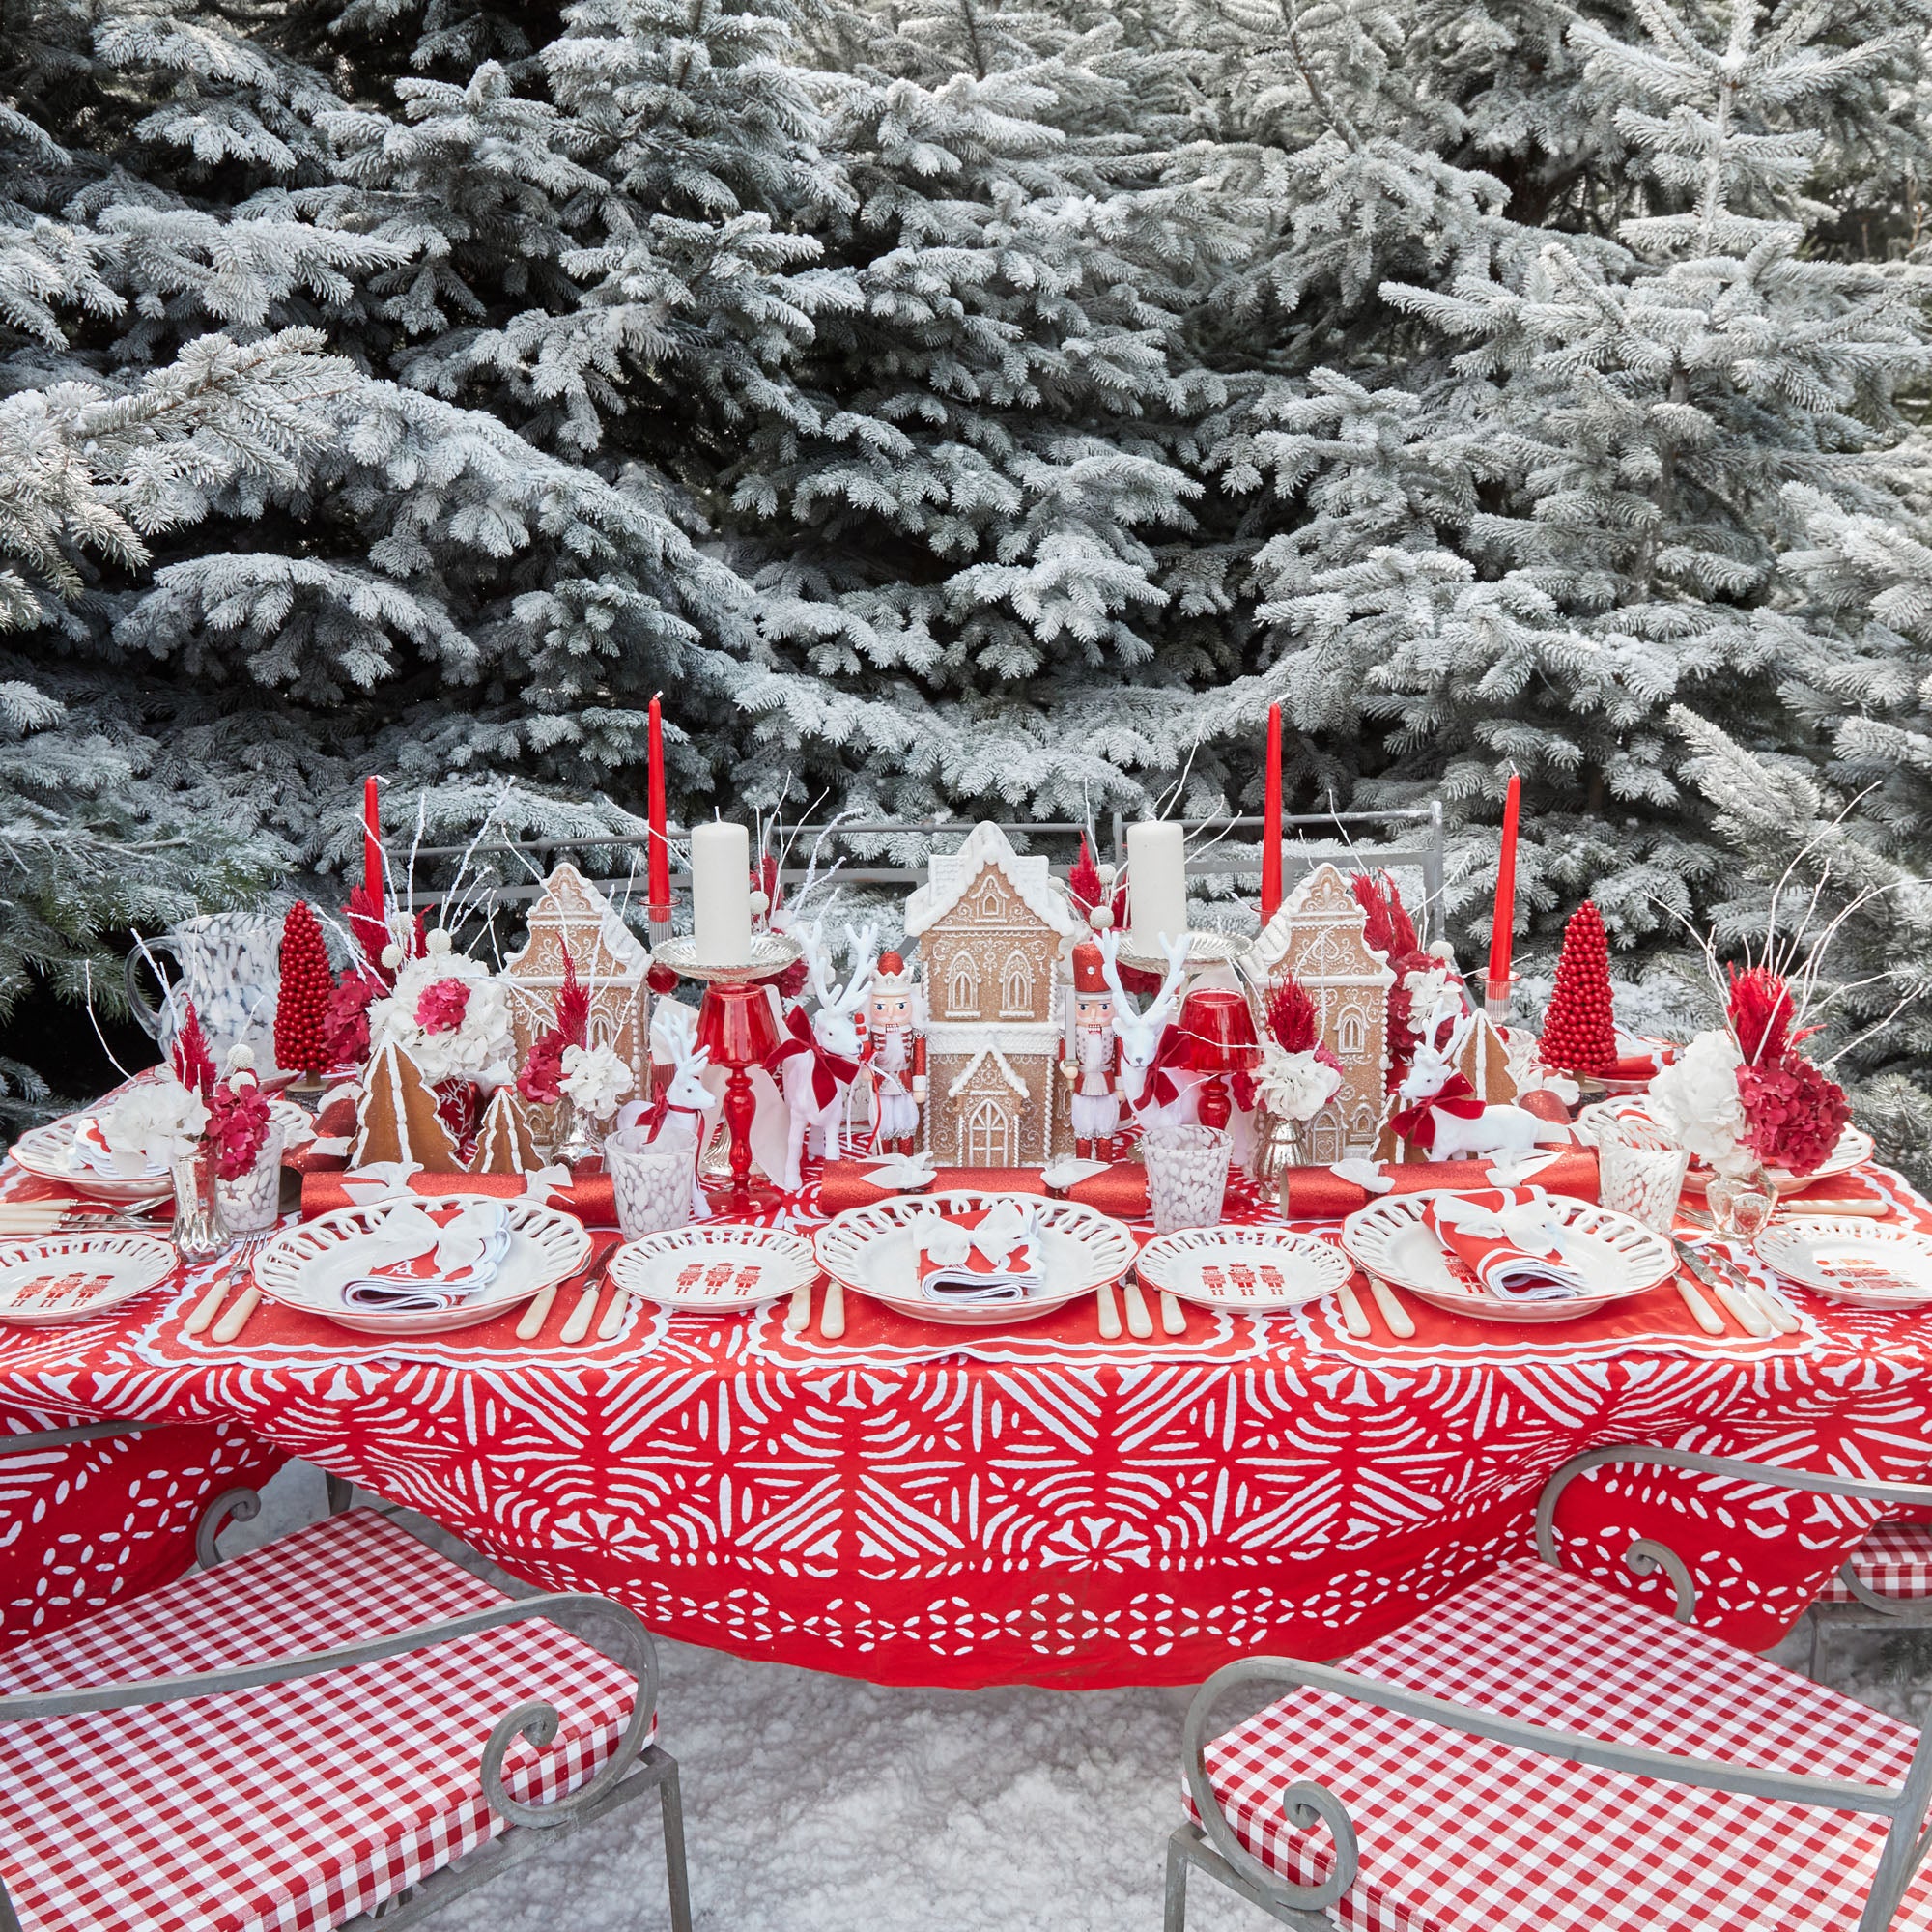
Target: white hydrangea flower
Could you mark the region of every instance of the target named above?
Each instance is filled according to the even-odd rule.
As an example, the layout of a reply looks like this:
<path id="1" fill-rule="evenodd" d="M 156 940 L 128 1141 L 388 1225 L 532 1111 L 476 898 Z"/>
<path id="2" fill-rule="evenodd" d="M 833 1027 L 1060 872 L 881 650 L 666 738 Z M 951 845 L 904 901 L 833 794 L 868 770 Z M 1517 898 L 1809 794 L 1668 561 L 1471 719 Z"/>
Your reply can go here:
<path id="1" fill-rule="evenodd" d="M 191 1153 L 203 1135 L 209 1121 L 209 1110 L 203 1100 L 172 1076 L 137 1083 L 121 1095 L 100 1119 L 100 1129 L 119 1174 L 139 1177 L 154 1164 L 168 1165 Z"/>
<path id="2" fill-rule="evenodd" d="M 400 971 L 389 997 L 373 1003 L 369 1009 L 371 1053 L 391 1041 L 413 1060 L 431 1085 L 451 1079 L 471 1079 L 487 1085 L 502 1085 L 514 1076 L 515 1053 L 507 993 L 484 964 L 464 954 L 443 952 L 411 959 Z M 453 1028 L 444 1022 L 453 1001 L 436 991 L 447 982 L 455 982 L 466 991 L 461 1020 Z"/>
<path id="3" fill-rule="evenodd" d="M 602 1044 L 585 1048 L 567 1046 L 561 1056 L 560 1088 L 582 1114 L 592 1120 L 604 1120 L 612 1114 L 634 1084 L 634 1074 L 611 1046 Z"/>
<path id="4" fill-rule="evenodd" d="M 1675 1061 L 1662 1069 L 1650 1084 L 1645 1107 L 1652 1120 L 1691 1154 L 1720 1168 L 1748 1155 L 1742 1146 L 1747 1123 L 1736 1081 L 1743 1057 L 1732 1036 L 1726 1031 L 1713 1030 L 1697 1034 Z"/>
<path id="5" fill-rule="evenodd" d="M 1331 1098 L 1340 1086 L 1341 1072 L 1318 1058 L 1313 1050 L 1291 1054 L 1274 1045 L 1264 1043 L 1263 1065 L 1256 1078 L 1256 1087 L 1268 1110 L 1278 1118 L 1294 1122 L 1308 1121 Z"/>

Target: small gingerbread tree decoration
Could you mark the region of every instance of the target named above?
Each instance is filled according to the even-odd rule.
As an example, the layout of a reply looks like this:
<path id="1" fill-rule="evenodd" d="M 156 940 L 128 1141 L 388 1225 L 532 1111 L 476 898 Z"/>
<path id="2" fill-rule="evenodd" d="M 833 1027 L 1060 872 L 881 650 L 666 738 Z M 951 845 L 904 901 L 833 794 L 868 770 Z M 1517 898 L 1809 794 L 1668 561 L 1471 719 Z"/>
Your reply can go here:
<path id="1" fill-rule="evenodd" d="M 285 917 L 280 947 L 280 980 L 273 1037 L 276 1064 L 281 1068 L 314 1077 L 335 1062 L 327 1045 L 326 1022 L 334 984 L 322 930 L 312 909 L 305 900 L 297 900 Z"/>
<path id="2" fill-rule="evenodd" d="M 1553 989 L 1541 1037 L 1539 1055 L 1546 1065 L 1588 1073 L 1610 1068 L 1617 1059 L 1605 932 L 1595 902 L 1586 900 L 1568 921 Z"/>

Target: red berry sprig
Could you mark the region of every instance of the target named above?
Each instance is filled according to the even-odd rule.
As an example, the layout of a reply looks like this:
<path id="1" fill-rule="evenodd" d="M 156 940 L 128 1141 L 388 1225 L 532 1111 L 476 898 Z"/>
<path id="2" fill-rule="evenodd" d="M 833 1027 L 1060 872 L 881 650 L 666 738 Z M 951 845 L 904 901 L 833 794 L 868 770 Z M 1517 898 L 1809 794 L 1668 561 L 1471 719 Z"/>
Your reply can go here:
<path id="1" fill-rule="evenodd" d="M 1556 974 L 1554 989 L 1546 1017 L 1538 1052 L 1547 1065 L 1589 1073 L 1605 1071 L 1617 1060 L 1605 932 L 1597 907 L 1587 899 L 1568 922 Z"/>
<path id="2" fill-rule="evenodd" d="M 285 1069 L 316 1076 L 332 1063 L 325 1042 L 325 1022 L 334 985 L 321 926 L 307 901 L 297 900 L 285 918 L 280 950 L 280 980 L 274 1034 L 276 1065 Z"/>

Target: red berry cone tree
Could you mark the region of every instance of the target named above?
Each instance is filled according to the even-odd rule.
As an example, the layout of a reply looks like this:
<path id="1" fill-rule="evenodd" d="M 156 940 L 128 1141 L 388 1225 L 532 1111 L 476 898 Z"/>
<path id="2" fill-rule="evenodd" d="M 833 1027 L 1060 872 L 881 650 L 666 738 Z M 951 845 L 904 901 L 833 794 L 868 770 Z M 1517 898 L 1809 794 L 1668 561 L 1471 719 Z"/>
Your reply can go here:
<path id="1" fill-rule="evenodd" d="M 326 1043 L 326 1020 L 334 984 L 323 933 L 309 903 L 298 899 L 286 915 L 280 948 L 280 980 L 274 1031 L 275 1059 L 280 1068 L 315 1076 L 333 1063 Z"/>
<path id="2" fill-rule="evenodd" d="M 1601 917 L 1593 901 L 1585 901 L 1568 922 L 1556 974 L 1553 994 L 1546 1015 L 1539 1052 L 1545 1065 L 1588 1073 L 1608 1069 L 1617 1059 L 1608 971 L 1606 939 Z"/>

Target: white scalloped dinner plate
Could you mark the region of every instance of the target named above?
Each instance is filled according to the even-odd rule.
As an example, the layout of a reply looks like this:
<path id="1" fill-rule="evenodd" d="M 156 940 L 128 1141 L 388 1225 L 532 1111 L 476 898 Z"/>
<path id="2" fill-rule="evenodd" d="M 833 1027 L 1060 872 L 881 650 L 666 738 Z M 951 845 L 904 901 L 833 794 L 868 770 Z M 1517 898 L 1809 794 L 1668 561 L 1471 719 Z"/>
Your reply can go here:
<path id="1" fill-rule="evenodd" d="M 1932 1304 L 1932 1236 L 1915 1229 L 1878 1225 L 1863 1217 L 1804 1217 L 1790 1221 L 1776 1221 L 1759 1236 L 1754 1248 L 1758 1257 L 1779 1276 L 1833 1300 L 1867 1309 L 1911 1309 Z"/>
<path id="2" fill-rule="evenodd" d="M 1648 1291 L 1672 1277 L 1677 1258 L 1668 1240 L 1629 1216 L 1573 1197 L 1550 1195 L 1573 1240 L 1566 1259 L 1585 1277 L 1590 1292 L 1565 1299 L 1546 1301 L 1508 1300 L 1463 1284 L 1450 1272 L 1440 1243 L 1420 1217 L 1427 1202 L 1456 1189 L 1386 1196 L 1345 1219 L 1341 1233 L 1342 1246 L 1365 1271 L 1411 1292 L 1428 1304 L 1447 1312 L 1510 1323 L 1571 1321 Z"/>
<path id="3" fill-rule="evenodd" d="M 1869 1134 L 1847 1122 L 1830 1156 L 1811 1174 L 1801 1177 L 1775 1166 L 1766 1170 L 1779 1195 L 1800 1191 L 1820 1180 L 1848 1173 L 1874 1157 L 1875 1142 Z M 1647 1145 L 1653 1137 L 1660 1148 L 1674 1145 L 1651 1118 L 1640 1100 L 1624 1099 L 1601 1102 L 1580 1111 L 1574 1124 L 1577 1135 L 1593 1146 L 1598 1144 L 1611 1122 L 1624 1121 L 1639 1123 Z M 1693 1157 L 1686 1179 L 1687 1190 L 1703 1194 L 1712 1176 L 1708 1165 Z"/>
<path id="4" fill-rule="evenodd" d="M 388 1337 L 436 1335 L 477 1325 L 580 1271 L 590 1254 L 590 1238 L 581 1223 L 572 1217 L 530 1200 L 504 1200 L 496 1196 L 401 1194 L 381 1201 L 346 1207 L 282 1232 L 257 1254 L 251 1270 L 257 1284 L 271 1300 L 359 1332 Z M 388 1212 L 407 1204 L 439 1218 L 480 1201 L 508 1209 L 511 1241 L 500 1266 L 488 1286 L 454 1308 L 420 1311 L 345 1309 L 327 1283 L 341 1273 L 337 1249 L 351 1241 L 379 1235 Z"/>
<path id="5" fill-rule="evenodd" d="M 1258 1313 L 1291 1308 L 1336 1291 L 1353 1274 L 1351 1263 L 1331 1244 L 1315 1236 L 1276 1228 L 1213 1227 L 1182 1230 L 1154 1237 L 1140 1252 L 1136 1271 L 1147 1286 L 1206 1307 L 1231 1312 Z"/>
<path id="6" fill-rule="evenodd" d="M 845 1210 L 816 1233 L 814 1246 L 819 1266 L 843 1285 L 913 1318 L 941 1324 L 991 1326 L 1041 1317 L 1123 1277 L 1135 1260 L 1135 1242 L 1124 1224 L 1081 1204 L 1040 1196 L 964 1190 L 892 1199 Z M 1007 1200 L 1037 1211 L 1045 1278 L 1037 1291 L 1017 1301 L 982 1303 L 938 1303 L 921 1294 L 914 1235 L 921 1221 L 980 1212 Z"/>
<path id="7" fill-rule="evenodd" d="M 772 1228 L 724 1225 L 688 1227 L 652 1234 L 622 1244 L 610 1264 L 611 1281 L 627 1293 L 674 1311 L 738 1311 L 785 1295 L 815 1279 L 818 1269 L 810 1242 L 797 1234 Z"/>
<path id="8" fill-rule="evenodd" d="M 172 1181 L 166 1167 L 151 1167 L 139 1176 L 107 1175 L 71 1160 L 75 1138 L 83 1123 L 99 1117 L 95 1112 L 67 1116 L 23 1132 L 9 1151 L 9 1156 L 28 1174 L 67 1187 L 86 1198 L 123 1204 L 151 1203 L 172 1196 Z"/>
<path id="9" fill-rule="evenodd" d="M 30 1326 L 52 1326 L 99 1319 L 169 1278 L 178 1266 L 173 1245 L 157 1236 L 133 1232 L 102 1232 L 87 1234 L 54 1235 L 0 1243 L 0 1322 Z"/>

